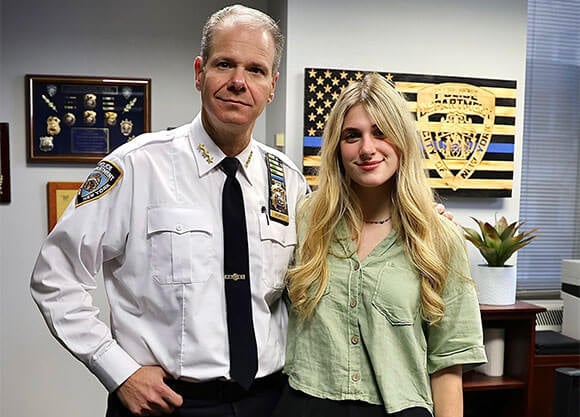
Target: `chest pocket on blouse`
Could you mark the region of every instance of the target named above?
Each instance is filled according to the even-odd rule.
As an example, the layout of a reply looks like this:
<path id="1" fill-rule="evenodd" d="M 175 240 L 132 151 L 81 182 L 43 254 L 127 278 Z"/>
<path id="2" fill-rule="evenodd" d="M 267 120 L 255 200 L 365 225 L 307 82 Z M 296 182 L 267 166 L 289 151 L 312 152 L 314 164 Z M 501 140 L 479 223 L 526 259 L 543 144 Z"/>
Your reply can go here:
<path id="1" fill-rule="evenodd" d="M 402 268 L 397 268 L 386 266 L 379 275 L 372 301 L 373 307 L 381 313 L 389 322 L 392 326 L 405 326 L 412 325 L 419 314 L 420 296 L 420 283 L 416 273 L 410 270 Z"/>
<path id="2" fill-rule="evenodd" d="M 284 278 L 294 251 L 296 244 L 296 232 L 294 220 L 292 218 L 288 226 L 267 219 L 265 215 L 261 214 L 259 219 L 260 225 L 260 238 L 262 243 L 263 253 L 263 273 L 262 275 L 264 283 L 270 288 L 281 289 L 284 285 Z"/>
<path id="3" fill-rule="evenodd" d="M 208 280 L 213 269 L 211 263 L 215 256 L 212 243 L 213 231 L 200 210 L 181 208 L 166 208 L 149 208 L 148 213 L 147 236 L 149 248 L 150 269 L 152 278 L 160 284 L 165 285 L 204 282 Z"/>

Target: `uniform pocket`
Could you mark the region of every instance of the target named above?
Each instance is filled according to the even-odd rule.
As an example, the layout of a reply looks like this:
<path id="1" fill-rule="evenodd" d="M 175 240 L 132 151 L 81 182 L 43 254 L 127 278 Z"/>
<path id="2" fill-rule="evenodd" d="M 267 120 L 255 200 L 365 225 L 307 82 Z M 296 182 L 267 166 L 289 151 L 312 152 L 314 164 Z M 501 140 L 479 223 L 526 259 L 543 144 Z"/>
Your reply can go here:
<path id="1" fill-rule="evenodd" d="M 291 218 L 289 225 L 284 225 L 273 221 L 269 221 L 264 214 L 259 216 L 260 230 L 260 237 L 264 251 L 263 280 L 268 287 L 279 289 L 284 287 L 284 279 L 289 263 L 292 258 L 297 241 L 296 236 L 295 222 Z"/>
<path id="2" fill-rule="evenodd" d="M 149 254 L 151 275 L 154 280 L 163 285 L 203 282 L 207 281 L 213 269 L 208 265 L 211 258 L 215 258 L 212 241 L 213 231 L 209 223 L 202 221 L 206 218 L 200 210 L 185 208 L 154 207 L 148 209 L 147 237 L 149 244 Z M 197 252 L 204 253 L 204 258 L 201 263 L 199 255 L 193 256 Z M 204 269 L 202 263 L 206 265 Z"/>

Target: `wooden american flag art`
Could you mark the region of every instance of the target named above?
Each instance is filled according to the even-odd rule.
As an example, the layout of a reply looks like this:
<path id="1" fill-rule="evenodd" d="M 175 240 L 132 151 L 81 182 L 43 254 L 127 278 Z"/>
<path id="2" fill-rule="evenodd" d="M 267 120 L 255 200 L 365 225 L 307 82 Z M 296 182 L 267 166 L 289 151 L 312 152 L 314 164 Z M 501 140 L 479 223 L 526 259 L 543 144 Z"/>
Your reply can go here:
<path id="1" fill-rule="evenodd" d="M 513 178 L 516 108 L 516 80 L 506 80 L 383 72 L 376 71 L 393 83 L 396 88 L 404 94 L 417 120 L 417 125 L 425 156 L 425 166 L 431 186 L 442 196 L 511 197 Z M 353 81 L 361 79 L 368 71 L 318 68 L 305 68 L 304 89 L 304 149 L 303 171 L 312 187 L 317 185 L 317 169 L 320 162 L 319 153 L 322 141 L 322 134 L 328 114 L 343 88 Z"/>

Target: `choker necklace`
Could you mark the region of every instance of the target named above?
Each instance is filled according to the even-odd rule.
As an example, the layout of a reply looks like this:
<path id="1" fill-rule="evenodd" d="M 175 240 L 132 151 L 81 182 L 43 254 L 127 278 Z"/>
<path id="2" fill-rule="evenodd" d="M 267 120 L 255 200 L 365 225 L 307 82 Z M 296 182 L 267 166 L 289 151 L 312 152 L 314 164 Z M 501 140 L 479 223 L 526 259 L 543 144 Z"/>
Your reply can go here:
<path id="1" fill-rule="evenodd" d="M 363 219 L 364 223 L 371 224 L 383 224 L 391 220 L 391 216 L 388 217 L 382 220 L 369 220 Z"/>

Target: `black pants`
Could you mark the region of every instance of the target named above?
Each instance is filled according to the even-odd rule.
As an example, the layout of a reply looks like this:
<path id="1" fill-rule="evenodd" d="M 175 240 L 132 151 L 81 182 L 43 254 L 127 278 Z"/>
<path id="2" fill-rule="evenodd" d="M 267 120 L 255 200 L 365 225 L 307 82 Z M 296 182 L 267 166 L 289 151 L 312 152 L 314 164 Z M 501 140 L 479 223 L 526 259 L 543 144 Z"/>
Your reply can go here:
<path id="1" fill-rule="evenodd" d="M 274 412 L 273 417 L 433 417 L 428 409 L 420 407 L 409 408 L 397 413 L 387 414 L 383 406 L 371 404 L 361 401 L 340 401 L 325 399 L 314 397 L 300 391 L 295 390 L 287 385 L 284 390 L 279 403 Z"/>
<path id="2" fill-rule="evenodd" d="M 245 391 L 235 383 L 224 381 L 212 381 L 205 383 L 191 383 L 179 381 L 167 381 L 168 385 L 182 396 L 184 400 L 183 405 L 167 416 L 176 417 L 271 417 L 274 409 L 279 400 L 286 378 L 280 373 L 256 380 L 249 392 Z M 135 417 L 122 404 L 115 392 L 109 395 L 106 417 Z"/>

